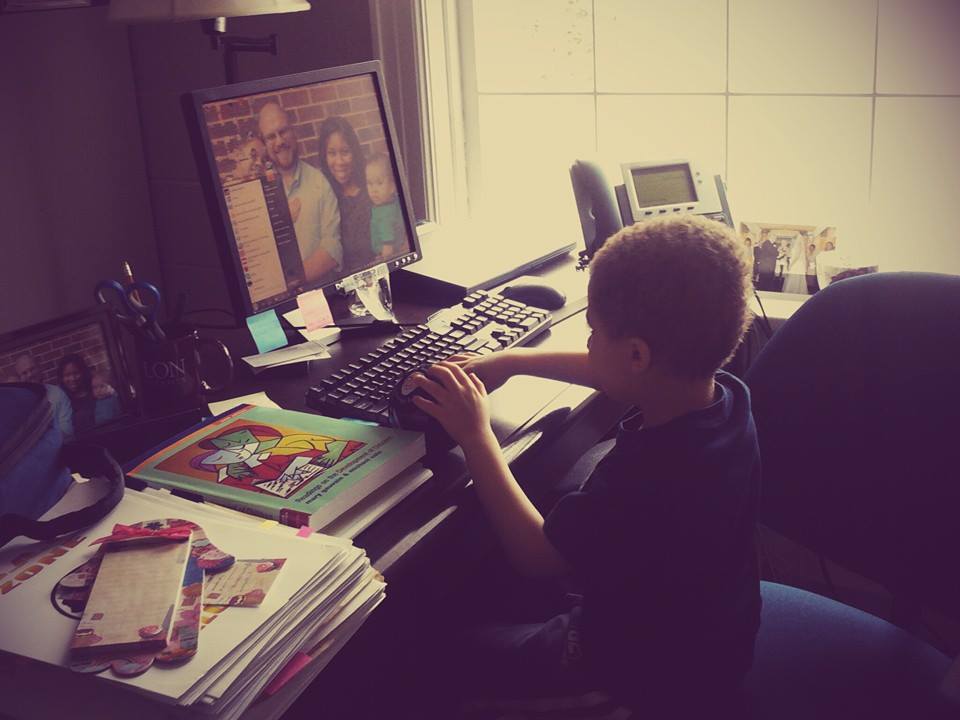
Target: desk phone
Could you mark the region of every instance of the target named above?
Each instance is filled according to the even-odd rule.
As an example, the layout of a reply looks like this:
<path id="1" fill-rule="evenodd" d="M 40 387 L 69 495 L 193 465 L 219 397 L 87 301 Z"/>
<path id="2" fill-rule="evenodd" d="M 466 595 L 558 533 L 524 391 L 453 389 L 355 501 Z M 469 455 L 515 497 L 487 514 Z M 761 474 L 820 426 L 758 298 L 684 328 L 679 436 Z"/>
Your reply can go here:
<path id="1" fill-rule="evenodd" d="M 576 160 L 569 169 L 586 248 L 580 253 L 580 266 L 584 267 L 607 238 L 623 227 L 645 219 L 683 213 L 700 214 L 733 227 L 734 223 L 727 200 L 724 183 L 720 175 L 709 176 L 701 171 L 694 162 L 683 159 L 662 161 L 627 162 L 619 164 L 624 183 L 612 187 L 598 163 L 584 160 Z"/>

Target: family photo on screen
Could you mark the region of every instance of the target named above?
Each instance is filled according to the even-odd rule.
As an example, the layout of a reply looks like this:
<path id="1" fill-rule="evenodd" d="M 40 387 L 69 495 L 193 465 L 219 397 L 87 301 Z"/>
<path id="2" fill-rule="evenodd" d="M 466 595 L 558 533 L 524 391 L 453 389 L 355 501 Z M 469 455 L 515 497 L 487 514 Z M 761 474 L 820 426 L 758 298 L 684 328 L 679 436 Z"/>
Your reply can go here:
<path id="1" fill-rule="evenodd" d="M 264 188 L 281 187 L 288 206 L 280 212 L 266 203 L 275 234 L 287 222 L 292 223 L 303 274 L 287 274 L 291 282 L 319 283 L 385 262 L 406 252 L 406 229 L 397 189 L 396 166 L 389 152 L 375 88 L 369 78 L 348 78 L 204 105 L 207 131 L 229 209 L 231 188 L 253 180 L 262 180 Z M 245 272 L 256 272 L 249 269 L 241 246 L 241 259 Z"/>

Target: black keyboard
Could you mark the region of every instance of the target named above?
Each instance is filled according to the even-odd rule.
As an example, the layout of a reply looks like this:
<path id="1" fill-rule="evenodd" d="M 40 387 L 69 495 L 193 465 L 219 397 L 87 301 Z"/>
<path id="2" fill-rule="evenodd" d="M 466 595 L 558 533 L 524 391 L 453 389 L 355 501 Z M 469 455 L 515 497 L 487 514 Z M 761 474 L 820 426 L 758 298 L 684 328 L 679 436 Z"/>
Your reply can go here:
<path id="1" fill-rule="evenodd" d="M 551 325 L 551 312 L 480 290 L 468 295 L 460 305 L 442 310 L 430 317 L 426 323 L 406 330 L 309 389 L 305 398 L 308 406 L 328 416 L 353 418 L 387 424 L 390 394 L 400 378 L 420 365 L 434 363 L 461 352 L 474 352 L 482 355 L 526 343 Z"/>

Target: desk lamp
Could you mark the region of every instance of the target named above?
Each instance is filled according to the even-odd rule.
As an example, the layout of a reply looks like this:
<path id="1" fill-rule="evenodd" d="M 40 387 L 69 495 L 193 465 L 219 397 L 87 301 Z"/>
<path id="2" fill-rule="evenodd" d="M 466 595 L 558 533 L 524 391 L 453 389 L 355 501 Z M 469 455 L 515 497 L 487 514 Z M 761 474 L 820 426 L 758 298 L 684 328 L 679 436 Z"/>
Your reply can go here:
<path id="1" fill-rule="evenodd" d="M 233 84 L 237 78 L 237 52 L 268 52 L 273 55 L 277 54 L 277 36 L 248 37 L 226 34 L 226 18 L 232 17 L 307 11 L 311 6 L 307 0 L 110 0 L 109 20 L 133 23 L 146 22 L 177 22 L 198 20 L 202 22 L 203 31 L 210 36 L 213 49 L 224 49 L 226 84 Z"/>

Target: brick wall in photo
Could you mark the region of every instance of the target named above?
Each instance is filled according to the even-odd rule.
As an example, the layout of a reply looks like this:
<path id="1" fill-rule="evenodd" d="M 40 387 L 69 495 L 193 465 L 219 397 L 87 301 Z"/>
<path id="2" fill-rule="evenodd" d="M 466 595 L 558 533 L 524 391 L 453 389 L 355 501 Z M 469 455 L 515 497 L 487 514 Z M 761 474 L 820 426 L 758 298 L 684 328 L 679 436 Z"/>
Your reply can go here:
<path id="1" fill-rule="evenodd" d="M 95 323 L 49 339 L 20 347 L 8 352 L 0 352 L 0 381 L 12 379 L 15 373 L 15 365 L 18 358 L 24 353 L 32 355 L 41 372 L 42 382 L 49 384 L 59 384 L 58 365 L 63 356 L 74 353 L 84 358 L 93 375 L 100 374 L 106 377 L 113 384 L 112 369 L 100 326 Z"/>
<path id="2" fill-rule="evenodd" d="M 329 117 L 340 116 L 347 120 L 356 132 L 366 158 L 377 152 L 387 153 L 387 146 L 376 93 L 371 78 L 346 78 L 326 83 L 259 95 L 246 99 L 212 103 L 205 107 L 206 122 L 221 179 L 232 173 L 236 166 L 235 155 L 243 143 L 259 133 L 257 116 L 261 107 L 268 102 L 276 102 L 287 111 L 296 130 L 299 143 L 300 158 L 316 167 L 321 168 L 318 135 L 323 120 Z"/>

